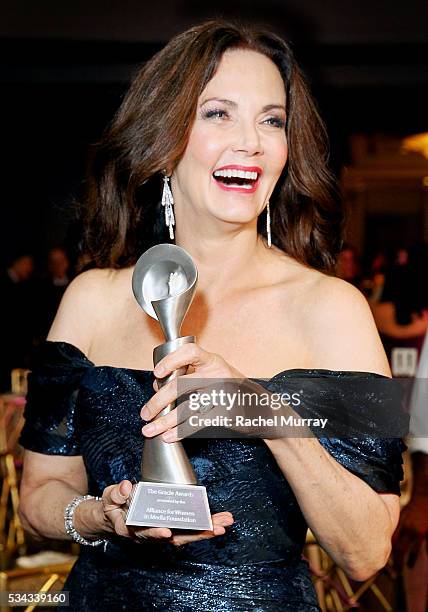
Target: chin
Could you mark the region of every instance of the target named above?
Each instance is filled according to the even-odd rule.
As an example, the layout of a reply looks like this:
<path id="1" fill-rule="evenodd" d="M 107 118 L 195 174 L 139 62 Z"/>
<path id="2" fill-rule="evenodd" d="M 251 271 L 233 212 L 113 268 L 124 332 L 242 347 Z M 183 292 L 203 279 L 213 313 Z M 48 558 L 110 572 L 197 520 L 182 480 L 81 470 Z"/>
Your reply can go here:
<path id="1" fill-rule="evenodd" d="M 253 201 L 251 202 L 247 199 L 242 198 L 234 201 L 230 199 L 227 201 L 222 201 L 218 198 L 215 202 L 215 206 L 210 205 L 210 212 L 215 216 L 230 222 L 236 221 L 239 222 L 247 222 L 251 221 L 259 215 L 259 211 L 261 207 L 260 204 Z"/>
<path id="2" fill-rule="evenodd" d="M 246 224 L 254 221 L 257 217 L 257 213 L 255 209 L 243 211 L 241 210 L 234 210 L 220 211 L 217 209 L 212 213 L 218 220 L 223 221 L 227 223 Z"/>

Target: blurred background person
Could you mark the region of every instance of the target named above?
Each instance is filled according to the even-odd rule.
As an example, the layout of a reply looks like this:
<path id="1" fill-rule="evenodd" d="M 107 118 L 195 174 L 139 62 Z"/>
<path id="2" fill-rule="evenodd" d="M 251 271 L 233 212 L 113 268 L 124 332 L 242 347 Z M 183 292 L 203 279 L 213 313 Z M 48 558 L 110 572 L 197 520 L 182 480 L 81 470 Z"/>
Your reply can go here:
<path id="1" fill-rule="evenodd" d="M 30 280 L 34 272 L 35 268 L 34 259 L 32 255 L 28 253 L 23 253 L 16 256 L 10 263 L 6 270 L 2 274 L 1 280 L 3 289 L 8 286 L 17 286 L 19 283 Z"/>
<path id="2" fill-rule="evenodd" d="M 34 325 L 34 288 L 33 277 L 35 269 L 34 255 L 26 252 L 21 252 L 11 257 L 8 266 L 2 272 L 0 276 L 0 292 L 2 303 L 2 315 L 0 322 L 0 392 L 9 391 L 11 387 L 11 370 L 15 368 L 28 368 L 31 351 Z"/>
<path id="3" fill-rule="evenodd" d="M 360 258 L 357 249 L 350 244 L 344 243 L 338 257 L 336 269 L 336 273 L 338 277 L 358 287 L 360 286 L 362 279 L 362 274 Z"/>
<path id="4" fill-rule="evenodd" d="M 388 258 L 386 252 L 383 250 L 379 250 L 374 255 L 366 269 L 367 271 L 362 282 L 361 281 L 360 289 L 362 290 L 370 304 L 375 304 L 379 302 L 382 295 L 385 282 L 385 277 L 388 266 Z"/>
<path id="5" fill-rule="evenodd" d="M 403 249 L 399 249 L 394 265 L 386 275 L 382 294 L 378 303 L 372 304 L 372 309 L 375 321 L 382 338 L 388 358 L 392 361 L 392 351 L 396 348 L 414 348 L 419 356 L 428 326 L 428 285 L 426 280 L 428 265 L 428 245 L 420 244 L 412 247 L 405 253 Z"/>
<path id="6" fill-rule="evenodd" d="M 64 288 L 68 285 L 70 281 L 68 274 L 70 266 L 70 262 L 66 252 L 62 247 L 57 247 L 50 250 L 48 254 L 48 277 L 52 285 L 52 286 Z"/>

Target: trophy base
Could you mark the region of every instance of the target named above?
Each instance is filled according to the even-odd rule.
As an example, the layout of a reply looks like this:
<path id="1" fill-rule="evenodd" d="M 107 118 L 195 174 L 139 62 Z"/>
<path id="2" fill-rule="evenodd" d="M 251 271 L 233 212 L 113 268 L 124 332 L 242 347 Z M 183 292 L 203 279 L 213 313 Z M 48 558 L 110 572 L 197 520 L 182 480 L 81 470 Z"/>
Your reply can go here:
<path id="1" fill-rule="evenodd" d="M 197 485 L 160 483 L 154 482 L 139 482 L 135 487 L 127 514 L 126 526 L 163 527 L 201 531 L 213 529 L 212 521 L 205 487 Z"/>

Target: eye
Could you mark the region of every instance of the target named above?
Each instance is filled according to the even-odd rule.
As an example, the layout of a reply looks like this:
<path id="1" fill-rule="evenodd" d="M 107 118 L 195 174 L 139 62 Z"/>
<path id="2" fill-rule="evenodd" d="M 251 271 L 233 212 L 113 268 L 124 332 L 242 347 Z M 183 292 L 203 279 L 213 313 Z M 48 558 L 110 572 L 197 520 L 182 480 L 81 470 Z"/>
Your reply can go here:
<path id="1" fill-rule="evenodd" d="M 215 118 L 222 119 L 228 117 L 228 112 L 222 109 L 209 109 L 204 111 L 203 110 L 202 116 L 207 119 L 211 118 Z"/>
<path id="2" fill-rule="evenodd" d="M 269 122 L 268 124 L 273 126 L 279 128 L 283 129 L 285 126 L 285 121 L 279 117 L 277 117 L 273 116 L 268 118 L 263 122 L 265 123 Z"/>

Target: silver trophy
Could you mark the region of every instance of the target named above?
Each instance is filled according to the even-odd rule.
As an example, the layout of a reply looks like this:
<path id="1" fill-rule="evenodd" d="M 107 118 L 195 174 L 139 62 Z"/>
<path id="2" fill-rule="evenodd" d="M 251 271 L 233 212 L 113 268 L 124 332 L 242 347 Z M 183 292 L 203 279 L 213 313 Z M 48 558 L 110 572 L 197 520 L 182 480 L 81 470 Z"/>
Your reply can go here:
<path id="1" fill-rule="evenodd" d="M 142 480 L 135 487 L 126 520 L 126 525 L 164 527 L 197 530 L 212 530 L 212 521 L 205 487 L 198 485 L 195 473 L 181 442 L 166 443 L 157 435 L 153 438 L 145 438 L 142 457 Z M 179 337 L 181 326 L 195 293 L 197 278 L 197 268 L 188 253 L 180 247 L 170 244 L 159 244 L 147 250 L 138 260 L 135 267 L 132 280 L 133 293 L 141 308 L 149 315 L 158 320 L 165 337 L 166 342 L 156 347 L 153 352 L 154 367 L 165 356 L 184 344 L 196 341 L 194 336 Z M 160 387 L 179 375 L 186 374 L 186 367 L 173 371 L 168 377 L 157 379 Z M 174 401 L 166 407 L 158 416 L 168 414 L 176 406 Z"/>

